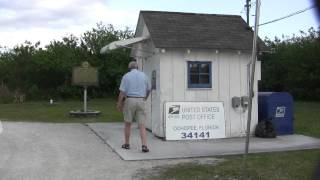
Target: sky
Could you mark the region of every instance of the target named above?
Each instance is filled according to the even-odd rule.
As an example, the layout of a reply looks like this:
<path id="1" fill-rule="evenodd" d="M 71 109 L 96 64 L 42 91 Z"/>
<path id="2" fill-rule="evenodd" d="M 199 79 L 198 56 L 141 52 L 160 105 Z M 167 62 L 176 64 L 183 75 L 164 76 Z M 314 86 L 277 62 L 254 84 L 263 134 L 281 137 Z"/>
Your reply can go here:
<path id="1" fill-rule="evenodd" d="M 53 40 L 60 40 L 65 36 L 72 34 L 79 37 L 85 32 L 95 27 L 98 22 L 105 24 L 111 24 L 117 29 L 124 29 L 127 27 L 134 31 L 137 23 L 139 12 L 141 10 L 169 11 L 180 12 L 187 12 L 213 14 L 226 14 L 239 15 L 246 19 L 246 13 L 244 9 L 245 0 L 0 0 L 0 46 L 10 48 L 27 40 L 34 43 L 40 40 L 42 47 Z M 315 8 L 311 10 L 283 20 L 263 26 L 259 27 L 259 35 L 263 40 L 266 36 L 273 40 L 275 36 L 280 38 L 284 35 L 289 36 L 293 34 L 299 34 L 300 30 L 306 31 L 311 27 L 317 28 L 320 25 L 315 12 Z M 261 4 L 260 23 L 279 18 L 311 6 L 313 1 L 309 0 L 261 0 Z M 252 7 L 250 13 L 250 25 L 254 26 L 255 0 L 252 0 Z"/>

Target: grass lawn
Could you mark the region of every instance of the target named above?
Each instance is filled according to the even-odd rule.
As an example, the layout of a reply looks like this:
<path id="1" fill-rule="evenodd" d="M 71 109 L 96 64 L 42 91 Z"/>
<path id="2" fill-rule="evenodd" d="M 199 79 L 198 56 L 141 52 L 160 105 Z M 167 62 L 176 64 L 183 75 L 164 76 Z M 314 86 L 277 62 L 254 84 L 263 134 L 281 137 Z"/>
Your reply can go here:
<path id="1" fill-rule="evenodd" d="M 254 180 L 309 180 L 314 172 L 316 164 L 319 163 L 320 150 L 307 150 L 303 151 L 281 152 L 274 153 L 252 154 L 249 155 L 247 161 L 246 167 L 245 169 L 242 156 L 229 156 L 225 157 L 225 161 L 216 165 L 202 165 L 190 163 L 180 164 L 173 167 L 165 168 L 156 173 L 158 175 L 145 177 L 145 179 L 164 180 L 162 179 L 189 180 L 201 179 L 206 180 L 212 179 L 223 180 L 236 180 L 240 179 L 247 180 L 249 179 Z"/>
<path id="2" fill-rule="evenodd" d="M 297 151 L 287 152 L 251 154 L 249 154 L 245 169 L 242 156 L 230 156 L 224 157 L 225 161 L 217 165 L 181 164 L 176 166 L 163 168 L 154 175 L 152 174 L 145 179 L 180 179 L 184 180 L 203 179 L 254 179 L 261 179 L 298 180 L 310 179 L 312 175 L 317 163 L 320 163 L 320 149 L 314 150 Z M 58 104 L 53 106 L 48 106 L 48 102 L 29 102 L 22 104 L 0 104 L 0 120 L 12 121 L 47 122 L 113 122 L 122 121 L 122 117 L 121 113 L 117 112 L 115 105 L 116 101 L 113 99 L 96 99 L 88 102 L 89 109 L 99 110 L 103 113 L 99 117 L 85 118 L 78 118 L 70 117 L 68 113 L 71 110 L 81 109 L 84 104 L 80 101 L 74 101 L 58 102 Z M 312 102 L 295 102 L 294 113 L 294 125 L 295 133 L 303 134 L 320 138 L 320 103 Z"/>
<path id="3" fill-rule="evenodd" d="M 295 110 L 294 117 L 294 127 L 295 133 L 303 134 L 320 138 L 320 102 L 297 102 L 299 103 L 295 103 L 294 112 Z"/>
<path id="4" fill-rule="evenodd" d="M 79 100 L 80 101 L 61 101 L 56 103 L 56 105 L 52 105 L 50 106 L 48 102 L 38 102 L 40 101 L 32 102 L 28 102 L 21 104 L 0 104 L 0 120 L 5 121 L 14 121 L 37 122 L 54 122 L 58 123 L 71 122 L 111 122 L 122 121 L 122 114 L 116 110 L 116 100 L 110 98 L 108 99 L 93 99 L 88 102 L 88 109 L 97 110 L 101 111 L 103 113 L 99 116 L 95 117 L 90 117 L 78 118 L 69 116 L 69 111 L 72 110 L 83 109 L 83 102 Z"/>

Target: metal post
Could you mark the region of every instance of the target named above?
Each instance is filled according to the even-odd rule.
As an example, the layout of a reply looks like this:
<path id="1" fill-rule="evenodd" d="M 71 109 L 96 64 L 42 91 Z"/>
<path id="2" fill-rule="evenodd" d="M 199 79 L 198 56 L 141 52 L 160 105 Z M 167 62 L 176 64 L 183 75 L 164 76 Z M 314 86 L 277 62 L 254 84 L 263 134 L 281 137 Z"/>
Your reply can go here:
<path id="1" fill-rule="evenodd" d="M 84 112 L 87 112 L 87 86 L 84 86 L 84 110 L 83 108 Z"/>
<path id="2" fill-rule="evenodd" d="M 246 137 L 245 152 L 245 156 L 247 156 L 249 148 L 249 142 L 250 130 L 251 122 L 252 106 L 252 102 L 254 87 L 255 66 L 256 65 L 257 55 L 256 50 L 257 52 L 257 46 L 258 28 L 260 12 L 260 0 L 258 0 L 256 1 L 255 24 L 253 40 L 253 46 L 251 60 L 251 68 L 250 79 L 249 98 L 248 111 L 247 128 Z"/>
<path id="3" fill-rule="evenodd" d="M 250 11 L 250 7 L 251 5 L 250 4 L 250 0 L 246 0 L 246 6 L 245 4 L 246 10 L 247 22 L 248 26 L 250 26 L 249 21 L 250 12 L 249 14 Z"/>

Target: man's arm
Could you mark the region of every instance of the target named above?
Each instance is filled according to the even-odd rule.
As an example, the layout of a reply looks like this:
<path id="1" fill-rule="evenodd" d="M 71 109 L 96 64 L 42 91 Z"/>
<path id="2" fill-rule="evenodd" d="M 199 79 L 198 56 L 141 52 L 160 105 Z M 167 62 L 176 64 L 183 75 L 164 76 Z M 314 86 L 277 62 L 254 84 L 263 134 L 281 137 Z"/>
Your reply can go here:
<path id="1" fill-rule="evenodd" d="M 124 75 L 121 80 L 120 86 L 119 89 L 120 91 L 118 96 L 117 107 L 118 111 L 122 112 L 124 99 L 126 98 L 126 92 L 125 94 L 126 90 L 125 91 L 126 87 L 126 82 L 125 84 L 126 79 Z"/>
<path id="2" fill-rule="evenodd" d="M 145 96 L 144 100 L 147 100 L 149 95 L 150 95 L 151 90 L 147 90 L 146 93 L 146 98 Z"/>
<path id="3" fill-rule="evenodd" d="M 122 112 L 124 99 L 125 99 L 126 95 L 123 91 L 120 90 L 118 98 L 117 107 L 118 111 Z"/>
<path id="4" fill-rule="evenodd" d="M 147 86 L 146 93 L 146 98 L 145 96 L 144 100 L 147 100 L 150 94 L 151 90 L 151 85 L 147 76 L 145 74 L 146 79 L 145 83 L 146 81 L 146 88 Z"/>

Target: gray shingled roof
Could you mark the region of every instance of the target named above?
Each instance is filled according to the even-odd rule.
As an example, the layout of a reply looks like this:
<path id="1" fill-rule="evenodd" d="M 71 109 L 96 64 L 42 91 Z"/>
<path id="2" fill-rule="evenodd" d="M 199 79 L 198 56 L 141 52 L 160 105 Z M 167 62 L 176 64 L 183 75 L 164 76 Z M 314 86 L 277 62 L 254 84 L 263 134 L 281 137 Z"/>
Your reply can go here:
<path id="1" fill-rule="evenodd" d="M 144 20 L 149 31 L 152 40 L 157 48 L 190 48 L 213 49 L 221 49 L 244 50 L 252 50 L 252 45 L 253 31 L 249 28 L 244 20 L 240 16 L 232 15 L 201 14 L 173 12 L 149 11 L 141 11 L 140 14 Z M 261 50 L 266 50 L 265 44 L 260 40 L 259 45 Z"/>

